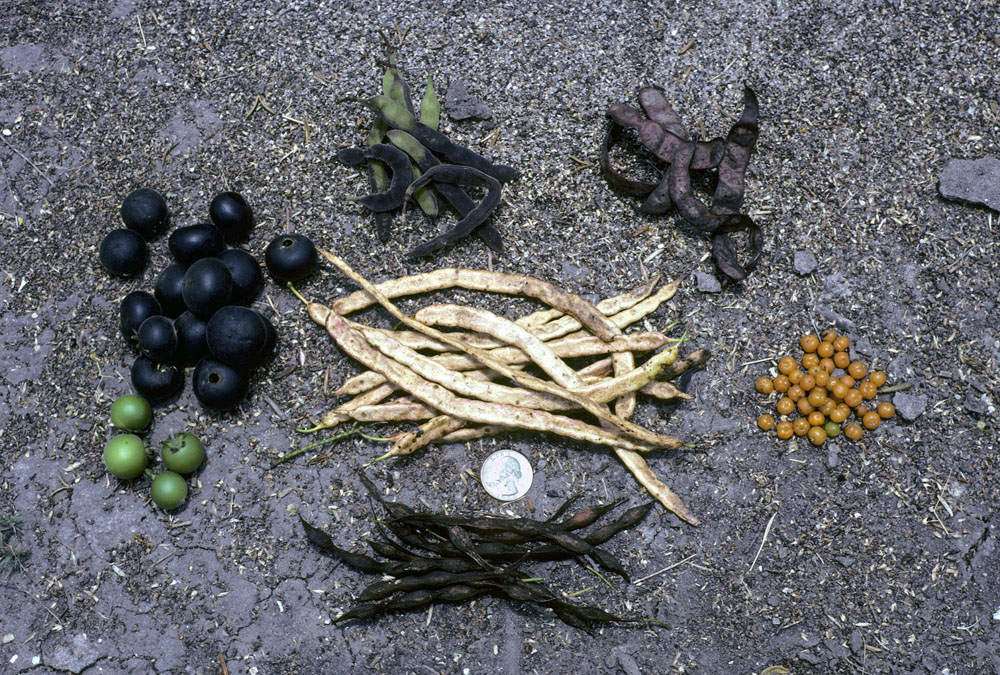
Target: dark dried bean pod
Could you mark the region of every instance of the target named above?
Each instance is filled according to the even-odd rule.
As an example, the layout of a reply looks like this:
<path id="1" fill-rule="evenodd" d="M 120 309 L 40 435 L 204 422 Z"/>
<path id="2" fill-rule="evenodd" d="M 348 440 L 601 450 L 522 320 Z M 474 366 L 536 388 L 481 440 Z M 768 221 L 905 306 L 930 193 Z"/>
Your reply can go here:
<path id="1" fill-rule="evenodd" d="M 311 525 L 300 515 L 300 519 L 309 541 L 321 549 L 329 553 L 342 562 L 353 568 L 372 573 L 383 573 L 385 564 L 364 555 L 350 552 L 336 546 L 333 542 L 331 537 L 322 530 Z"/>
<path id="2" fill-rule="evenodd" d="M 621 531 L 632 528 L 642 521 L 656 503 L 651 501 L 627 510 L 617 519 L 611 523 L 595 528 L 588 533 L 584 535 L 584 539 L 592 545 L 596 546 L 605 543 Z"/>
<path id="3" fill-rule="evenodd" d="M 621 138 L 623 127 L 611 120 L 608 126 L 600 156 L 600 167 L 606 178 L 613 188 L 625 195 L 637 197 L 646 197 L 658 186 L 654 183 L 650 183 L 627 178 L 612 165 L 610 157 L 610 150 Z"/>
<path id="4" fill-rule="evenodd" d="M 670 195 L 670 189 L 669 172 L 665 172 L 660 182 L 656 187 L 647 197 L 640 207 L 641 212 L 652 215 L 661 215 L 667 212 L 673 204 Z"/>
<path id="5" fill-rule="evenodd" d="M 652 120 L 645 118 L 639 110 L 626 104 L 616 104 L 609 107 L 607 114 L 617 124 L 635 130 L 641 143 L 658 158 L 667 163 L 673 163 L 674 154 L 689 142 L 668 131 Z M 706 169 L 715 168 L 721 160 L 725 150 L 725 141 L 719 137 L 706 142 L 696 142 L 692 159 L 686 166 L 691 169 Z"/>
<path id="6" fill-rule="evenodd" d="M 557 524 L 557 526 L 567 531 L 575 530 L 587 527 L 595 522 L 604 515 L 625 501 L 623 497 L 606 504 L 583 509 L 577 512 L 569 518 Z"/>
<path id="7" fill-rule="evenodd" d="M 582 496 L 578 493 L 572 495 L 568 498 L 559 506 L 554 514 L 545 520 L 545 522 L 551 523 L 562 516 L 569 508 L 574 503 Z"/>
<path id="8" fill-rule="evenodd" d="M 480 555 L 476 552 L 474 544 L 468 534 L 460 526 L 453 526 L 448 529 L 448 536 L 450 541 L 455 548 L 469 557 L 483 568 L 492 570 L 496 568 L 491 565 Z"/>
<path id="9" fill-rule="evenodd" d="M 497 572 L 480 572 L 454 573 L 443 571 L 434 571 L 424 575 L 403 577 L 389 581 L 382 581 L 374 582 L 364 589 L 357 599 L 360 602 L 368 602 L 383 599 L 397 592 L 407 592 L 415 590 L 434 590 L 454 584 L 467 584 L 492 578 L 499 576 Z"/>
<path id="10" fill-rule="evenodd" d="M 405 152 L 416 164 L 421 171 L 425 173 L 440 163 L 427 148 L 411 135 L 401 129 L 392 129 L 387 132 L 386 136 L 391 143 Z M 446 183 L 440 183 L 435 186 L 438 194 L 447 201 L 458 214 L 460 218 L 466 217 L 476 206 L 475 201 L 460 187 Z M 478 227 L 474 229 L 474 233 L 490 248 L 498 254 L 503 254 L 503 246 L 502 237 L 498 229 L 491 223 L 485 222 Z"/>
<path id="11" fill-rule="evenodd" d="M 388 189 L 382 192 L 369 195 L 359 200 L 360 204 L 373 211 L 378 212 L 390 211 L 402 207 L 407 196 L 413 192 L 407 193 L 407 186 L 413 182 L 413 175 L 410 161 L 407 155 L 392 145 L 379 143 L 368 148 L 365 152 L 365 158 L 382 161 L 392 174 L 391 182 Z"/>
<path id="12" fill-rule="evenodd" d="M 503 182 L 519 179 L 521 173 L 512 167 L 494 164 L 486 158 L 465 147 L 453 143 L 441 132 L 416 121 L 412 113 L 406 110 L 405 106 L 386 96 L 376 96 L 367 103 L 377 110 L 391 127 L 408 132 L 422 144 L 435 153 L 442 156 L 451 163 L 475 168 Z"/>
<path id="13" fill-rule="evenodd" d="M 373 194 L 383 192 L 389 189 L 390 183 L 388 170 L 383 162 L 373 159 L 368 164 L 369 188 Z M 390 212 L 377 212 L 374 217 L 376 234 L 380 241 L 387 242 L 391 237 L 393 217 Z M 376 119 L 368 138 L 367 143 L 368 147 L 383 143 L 388 128 L 383 119 Z"/>
<path id="14" fill-rule="evenodd" d="M 486 220 L 499 203 L 501 186 L 495 178 L 473 168 L 464 166 L 439 165 L 430 169 L 407 189 L 407 194 L 411 194 L 416 188 L 433 180 L 442 184 L 451 184 L 460 187 L 470 187 L 480 183 L 487 191 L 478 205 L 450 229 L 408 251 L 408 257 L 418 257 L 452 244 L 467 235 Z"/>
<path id="15" fill-rule="evenodd" d="M 407 562 L 387 563 L 384 570 L 385 574 L 398 577 L 407 575 L 420 574 L 439 570 L 455 573 L 476 571 L 478 567 L 474 562 L 464 556 L 463 558 L 418 558 Z"/>
<path id="16" fill-rule="evenodd" d="M 684 220 L 702 231 L 713 232 L 724 226 L 738 228 L 746 220 L 750 220 L 747 216 L 736 214 L 715 214 L 695 195 L 691 186 L 690 173 L 691 163 L 696 145 L 696 140 L 685 144 L 677 150 L 667 174 L 670 188 L 670 196 Z"/>
<path id="17" fill-rule="evenodd" d="M 749 223 L 738 229 L 748 231 L 750 252 L 746 265 L 741 265 L 738 261 L 737 252 L 728 232 L 737 230 L 728 230 L 723 228 L 713 234 L 712 241 L 712 247 L 713 259 L 718 267 L 726 276 L 735 281 L 742 281 L 756 266 L 761 258 L 763 245 L 763 235 L 760 227 L 747 217 Z"/>
<path id="18" fill-rule="evenodd" d="M 650 86 L 639 90 L 638 97 L 640 105 L 647 116 L 667 131 L 686 141 L 691 139 L 679 115 L 673 110 L 660 87 Z"/>
<path id="19" fill-rule="evenodd" d="M 740 120 L 732 126 L 727 137 L 724 156 L 719 166 L 718 182 L 713 197 L 712 210 L 718 213 L 736 213 L 743 202 L 745 188 L 745 172 L 748 165 L 751 152 L 759 133 L 757 124 L 759 115 L 759 106 L 755 93 L 748 87 L 744 89 L 744 108 Z"/>

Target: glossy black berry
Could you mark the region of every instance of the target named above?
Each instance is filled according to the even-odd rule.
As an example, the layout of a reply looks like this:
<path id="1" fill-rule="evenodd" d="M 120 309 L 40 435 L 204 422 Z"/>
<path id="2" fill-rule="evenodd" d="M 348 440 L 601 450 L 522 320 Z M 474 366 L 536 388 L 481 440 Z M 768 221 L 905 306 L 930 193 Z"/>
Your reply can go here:
<path id="1" fill-rule="evenodd" d="M 138 332 L 138 346 L 142 354 L 157 362 L 166 363 L 172 363 L 175 359 L 178 343 L 177 333 L 172 320 L 164 315 L 155 315 L 146 319 L 141 325 Z"/>
<path id="2" fill-rule="evenodd" d="M 253 310 L 239 305 L 230 305 L 217 310 L 208 323 L 206 339 L 210 354 L 219 360 L 232 366 L 241 367 L 256 362 L 265 346 L 267 338 L 267 331 L 263 318 Z"/>
<path id="3" fill-rule="evenodd" d="M 131 380 L 136 393 L 144 397 L 151 403 L 161 402 L 172 397 L 183 388 L 184 380 L 183 372 L 175 366 L 156 362 L 145 356 L 138 356 L 131 367 Z"/>
<path id="4" fill-rule="evenodd" d="M 266 361 L 274 355 L 276 351 L 278 340 L 278 335 L 276 330 L 271 321 L 261 314 L 260 317 L 265 325 L 266 333 L 266 338 L 264 346 L 256 360 L 252 365 L 256 366 Z"/>
<path id="5" fill-rule="evenodd" d="M 192 264 L 188 269 L 184 277 L 182 295 L 187 308 L 200 317 L 208 319 L 220 308 L 229 304 L 233 285 L 232 277 L 227 266 L 216 258 L 204 258 Z"/>
<path id="6" fill-rule="evenodd" d="M 126 227 L 139 233 L 147 242 L 168 227 L 170 217 L 166 202 L 162 195 L 150 188 L 141 188 L 132 192 L 123 200 L 120 210 L 122 220 Z"/>
<path id="7" fill-rule="evenodd" d="M 146 242 L 138 232 L 127 229 L 116 229 L 107 234 L 102 241 L 99 248 L 99 258 L 103 267 L 111 274 L 130 277 L 140 275 L 145 267 L 148 257 Z"/>
<path id="8" fill-rule="evenodd" d="M 192 384 L 196 398 L 207 408 L 218 411 L 226 411 L 236 407 L 246 396 L 248 389 L 248 377 L 245 370 L 234 368 L 210 356 L 205 356 L 197 365 L 194 372 Z"/>
<path id="9" fill-rule="evenodd" d="M 140 325 L 148 318 L 161 313 L 161 305 L 153 295 L 144 291 L 133 291 L 124 298 L 120 305 L 120 329 L 123 337 L 131 346 L 137 346 L 137 335 Z"/>
<path id="10" fill-rule="evenodd" d="M 183 296 L 183 282 L 187 268 L 177 263 L 172 263 L 165 268 L 157 278 L 154 290 L 155 295 L 162 308 L 162 314 L 174 318 L 178 316 L 187 309 Z"/>
<path id="11" fill-rule="evenodd" d="M 264 280 L 260 265 L 256 259 L 249 253 L 240 249 L 227 249 L 217 256 L 229 269 L 233 279 L 233 288 L 231 300 L 232 304 L 249 305 L 257 296 L 263 288 Z"/>
<path id="12" fill-rule="evenodd" d="M 299 234 L 290 233 L 280 235 L 272 240 L 265 251 L 265 260 L 268 270 L 276 279 L 288 281 L 298 281 L 308 276 L 314 270 L 317 260 L 317 252 L 315 246 L 309 238 Z"/>
<path id="13" fill-rule="evenodd" d="M 209 352 L 206 341 L 207 323 L 205 319 L 200 318 L 190 311 L 185 311 L 173 322 L 177 332 L 178 342 L 176 361 L 184 365 L 192 365 L 196 363 Z"/>
<path id="14" fill-rule="evenodd" d="M 235 192 L 224 192 L 215 196 L 210 204 L 209 211 L 212 222 L 222 231 L 227 242 L 231 243 L 246 240 L 254 224 L 254 219 L 252 209 L 243 197 Z"/>
<path id="15" fill-rule="evenodd" d="M 173 258 L 179 263 L 185 266 L 189 266 L 196 261 L 203 258 L 213 257 L 225 250 L 225 240 L 221 231 L 215 226 L 209 223 L 200 223 L 175 229 L 168 238 L 168 247 Z"/>

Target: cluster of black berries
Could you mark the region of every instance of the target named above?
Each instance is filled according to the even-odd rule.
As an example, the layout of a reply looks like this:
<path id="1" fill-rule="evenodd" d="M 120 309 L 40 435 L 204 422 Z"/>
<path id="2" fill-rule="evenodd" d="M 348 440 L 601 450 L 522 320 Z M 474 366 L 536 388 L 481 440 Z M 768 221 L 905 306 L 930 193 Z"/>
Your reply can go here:
<path id="1" fill-rule="evenodd" d="M 120 306 L 121 332 L 126 341 L 140 352 L 131 369 L 131 381 L 136 392 L 155 403 L 171 398 L 184 387 L 184 366 L 195 365 L 192 384 L 196 397 L 208 409 L 223 411 L 236 407 L 247 395 L 251 370 L 275 352 L 277 332 L 269 320 L 248 306 L 261 292 L 264 282 L 260 264 L 248 251 L 226 246 L 247 239 L 254 222 L 252 210 L 243 197 L 231 191 L 216 195 L 209 207 L 211 222 L 176 228 L 167 239 L 173 261 L 156 278 L 154 293 L 135 291 L 126 296 Z M 147 258 L 146 243 L 167 229 L 171 218 L 164 197 L 148 187 L 131 192 L 121 204 L 121 217 L 127 229 L 116 230 L 106 236 L 100 247 L 101 262 L 110 273 L 131 276 L 141 273 Z"/>

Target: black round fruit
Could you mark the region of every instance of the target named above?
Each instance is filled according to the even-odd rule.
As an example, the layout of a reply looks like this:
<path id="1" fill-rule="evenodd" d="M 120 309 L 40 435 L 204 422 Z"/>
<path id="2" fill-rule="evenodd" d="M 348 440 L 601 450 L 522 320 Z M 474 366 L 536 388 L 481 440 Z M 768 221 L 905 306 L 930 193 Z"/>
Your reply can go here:
<path id="1" fill-rule="evenodd" d="M 137 232 L 147 241 L 152 239 L 159 233 L 165 230 L 169 222 L 169 213 L 164 197 L 151 188 L 140 188 L 130 193 L 123 201 L 120 210 L 122 220 L 126 227 Z"/>
<path id="2" fill-rule="evenodd" d="M 208 323 L 206 341 L 211 355 L 223 362 L 233 366 L 242 367 L 257 360 L 266 343 L 267 333 L 263 318 L 254 310 L 236 305 L 230 305 L 217 310 Z"/>
<path id="3" fill-rule="evenodd" d="M 272 357 L 276 350 L 278 338 L 277 332 L 270 320 L 260 314 L 259 315 L 265 325 L 266 333 L 266 338 L 264 346 L 253 365 L 256 366 Z"/>
<path id="4" fill-rule="evenodd" d="M 265 261 L 269 271 L 274 277 L 281 280 L 294 281 L 300 280 L 311 274 L 317 263 L 317 252 L 315 246 L 309 238 L 299 234 L 288 233 L 280 235 L 272 240 L 265 251 Z"/>
<path id="5" fill-rule="evenodd" d="M 154 296 L 144 291 L 133 291 L 124 298 L 120 305 L 120 327 L 123 338 L 131 345 L 137 345 L 137 334 L 140 326 L 148 317 L 161 314 L 161 306 Z"/>
<path id="6" fill-rule="evenodd" d="M 183 282 L 187 268 L 177 263 L 172 263 L 165 268 L 156 279 L 154 293 L 162 308 L 162 314 L 169 317 L 174 318 L 183 313 L 187 308 L 183 296 Z"/>
<path id="7" fill-rule="evenodd" d="M 155 362 L 172 363 L 175 359 L 178 346 L 178 336 L 173 322 L 170 318 L 160 315 L 155 315 L 146 319 L 141 325 L 138 332 L 138 345 L 141 352 Z"/>
<path id="8" fill-rule="evenodd" d="M 248 305 L 255 299 L 262 289 L 264 284 L 263 275 L 258 261 L 249 253 L 240 249 L 227 249 L 217 256 L 229 269 L 233 279 L 233 286 L 231 303 L 241 305 Z"/>
<path id="9" fill-rule="evenodd" d="M 209 352 L 206 341 L 207 321 L 198 317 L 190 311 L 185 311 L 173 322 L 177 332 L 178 342 L 176 361 L 185 365 L 192 365 L 196 363 Z"/>
<path id="10" fill-rule="evenodd" d="M 210 204 L 209 211 L 212 222 L 223 232 L 226 241 L 231 243 L 247 239 L 254 222 L 252 209 L 240 194 L 233 192 L 224 192 L 215 196 Z"/>
<path id="11" fill-rule="evenodd" d="M 187 308 L 200 317 L 208 319 L 220 308 L 229 304 L 233 285 L 232 276 L 227 266 L 216 258 L 204 258 L 192 264 L 188 269 L 184 277 L 182 295 Z"/>
<path id="12" fill-rule="evenodd" d="M 116 229 L 107 234 L 101 242 L 99 249 L 99 258 L 103 267 L 111 274 L 125 276 L 135 276 L 141 273 L 145 267 L 148 256 L 146 242 L 138 232 L 127 229 Z"/>
<path id="13" fill-rule="evenodd" d="M 131 369 L 131 381 L 136 392 L 152 403 L 164 401 L 180 391 L 183 387 L 184 381 L 183 372 L 174 365 L 163 364 L 155 362 L 145 356 L 140 356 L 135 359 Z"/>
<path id="14" fill-rule="evenodd" d="M 225 239 L 221 230 L 217 227 L 209 223 L 201 223 L 175 229 L 168 238 L 168 247 L 171 254 L 178 263 L 187 266 L 202 258 L 214 257 L 225 249 Z"/>
<path id="15" fill-rule="evenodd" d="M 245 398 L 248 389 L 249 381 L 246 372 L 228 365 L 210 356 L 205 356 L 197 365 L 194 372 L 192 384 L 196 397 L 206 407 L 213 410 L 224 411 L 233 409 Z"/>

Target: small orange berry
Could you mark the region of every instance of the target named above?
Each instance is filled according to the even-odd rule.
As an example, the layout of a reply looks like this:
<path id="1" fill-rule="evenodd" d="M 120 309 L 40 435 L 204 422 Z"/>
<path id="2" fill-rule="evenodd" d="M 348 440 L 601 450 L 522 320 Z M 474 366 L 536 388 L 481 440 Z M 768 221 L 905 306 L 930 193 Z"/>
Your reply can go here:
<path id="1" fill-rule="evenodd" d="M 800 345 L 804 352 L 809 353 L 815 352 L 820 342 L 819 338 L 814 334 L 805 334 L 800 341 Z"/>
<path id="2" fill-rule="evenodd" d="M 844 434 L 850 439 L 856 441 L 860 440 L 863 435 L 863 430 L 861 426 L 853 422 L 846 425 L 844 429 Z"/>
<path id="3" fill-rule="evenodd" d="M 833 340 L 833 345 L 836 350 L 846 352 L 851 344 L 850 340 L 846 335 L 842 335 Z"/>
<path id="4" fill-rule="evenodd" d="M 822 358 L 820 362 L 820 366 L 829 373 L 832 373 L 835 369 L 835 365 L 834 361 L 830 358 Z"/>
<path id="5" fill-rule="evenodd" d="M 792 385 L 786 392 L 787 397 L 791 399 L 795 403 L 806 395 L 799 385 Z"/>
<path id="6" fill-rule="evenodd" d="M 802 417 L 796 419 L 793 423 L 793 431 L 795 435 L 800 436 L 804 436 L 808 433 L 810 426 L 807 419 Z"/>
<path id="7" fill-rule="evenodd" d="M 881 371 L 874 371 L 869 374 L 869 379 L 876 387 L 880 387 L 884 385 L 886 381 L 886 374 Z"/>
<path id="8" fill-rule="evenodd" d="M 862 419 L 862 423 L 866 429 L 871 430 L 877 429 L 881 422 L 881 418 L 877 412 L 872 411 L 865 413 Z"/>
<path id="9" fill-rule="evenodd" d="M 814 379 L 816 387 L 825 387 L 830 379 L 829 375 L 824 369 L 818 368 L 817 372 L 813 374 Z"/>
<path id="10" fill-rule="evenodd" d="M 822 342 L 818 347 L 816 352 L 820 358 L 828 358 L 832 357 L 835 351 L 832 344 L 828 342 Z"/>
<path id="11" fill-rule="evenodd" d="M 847 369 L 849 374 L 857 380 L 863 379 L 868 372 L 867 367 L 863 362 L 855 361 L 850 363 Z"/>
<path id="12" fill-rule="evenodd" d="M 756 390 L 761 394 L 768 395 L 772 393 L 774 389 L 773 381 L 766 377 L 761 377 L 756 380 L 755 385 Z"/>
<path id="13" fill-rule="evenodd" d="M 780 374 L 773 379 L 773 386 L 774 390 L 780 393 L 784 393 L 790 388 L 791 384 L 786 375 Z"/>
<path id="14" fill-rule="evenodd" d="M 846 420 L 850 411 L 846 406 L 836 406 L 831 412 L 827 413 L 830 420 L 839 424 Z"/>
<path id="15" fill-rule="evenodd" d="M 856 407 L 861 404 L 863 399 L 861 393 L 858 389 L 850 389 L 843 398 L 844 403 L 848 406 L 852 408 Z"/>
<path id="16" fill-rule="evenodd" d="M 760 428 L 765 431 L 769 431 L 771 429 L 775 426 L 775 421 L 773 417 L 769 414 L 763 414 L 758 418 L 757 423 Z"/>
<path id="17" fill-rule="evenodd" d="M 877 387 L 869 381 L 864 381 L 858 385 L 858 391 L 865 400 L 869 400 L 875 397 L 877 393 Z"/>
<path id="18" fill-rule="evenodd" d="M 856 382 L 855 378 L 848 374 L 844 374 L 840 379 L 840 380 L 846 387 L 851 388 L 855 386 Z"/>
<path id="19" fill-rule="evenodd" d="M 818 408 L 829 400 L 825 389 L 817 387 L 810 391 L 807 396 L 809 403 L 813 406 Z"/>
<path id="20" fill-rule="evenodd" d="M 814 411 L 809 414 L 807 418 L 811 426 L 815 427 L 824 425 L 826 421 L 825 415 L 818 411 Z"/>
<path id="21" fill-rule="evenodd" d="M 838 336 L 835 330 L 831 329 L 827 329 L 821 332 L 821 340 L 832 344 Z"/>
<path id="22" fill-rule="evenodd" d="M 777 412 L 782 415 L 790 415 L 795 409 L 795 403 L 788 396 L 783 397 L 777 402 L 776 407 Z"/>
<path id="23" fill-rule="evenodd" d="M 888 419 L 892 417 L 895 412 L 895 408 L 893 404 L 889 402 L 882 402 L 877 405 L 876 410 L 879 416 L 883 419 Z"/>
<path id="24" fill-rule="evenodd" d="M 803 371 L 796 369 L 787 374 L 789 381 L 793 384 L 798 384 L 804 375 Z"/>
<path id="25" fill-rule="evenodd" d="M 777 436 L 781 439 L 786 439 L 790 438 L 793 434 L 793 426 L 791 422 L 783 421 L 778 423 L 776 428 Z"/>
<path id="26" fill-rule="evenodd" d="M 790 356 L 785 356 L 780 359 L 778 365 L 778 371 L 786 375 L 797 369 L 797 366 L 794 358 Z"/>
<path id="27" fill-rule="evenodd" d="M 818 366 L 820 360 L 818 356 L 814 353 L 807 353 L 801 358 L 802 367 L 808 370 L 815 366 Z"/>
<path id="28" fill-rule="evenodd" d="M 803 390 L 807 392 L 813 389 L 815 385 L 815 380 L 813 376 L 809 375 L 804 375 L 800 380 L 798 384 Z"/>
<path id="29" fill-rule="evenodd" d="M 814 411 L 814 408 L 806 397 L 802 397 L 796 402 L 796 406 L 800 414 L 807 415 Z"/>
<path id="30" fill-rule="evenodd" d="M 820 446 L 827 440 L 827 436 L 826 432 L 822 426 L 814 426 L 808 430 L 808 436 L 814 446 Z"/>
<path id="31" fill-rule="evenodd" d="M 850 359 L 849 355 L 845 352 L 836 352 L 833 357 L 834 364 L 839 368 L 844 369 L 848 367 L 850 363 Z"/>

